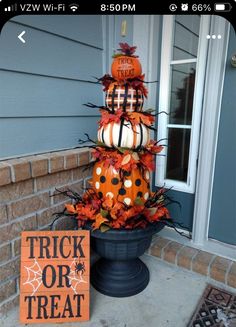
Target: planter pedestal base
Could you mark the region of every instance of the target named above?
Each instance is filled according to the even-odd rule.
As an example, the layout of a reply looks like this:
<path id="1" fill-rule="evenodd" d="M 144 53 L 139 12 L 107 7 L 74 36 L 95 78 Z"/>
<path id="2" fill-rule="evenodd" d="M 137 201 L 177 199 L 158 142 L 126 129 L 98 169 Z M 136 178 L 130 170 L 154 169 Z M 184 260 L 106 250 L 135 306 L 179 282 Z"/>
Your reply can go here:
<path id="1" fill-rule="evenodd" d="M 145 289 L 149 282 L 149 271 L 145 264 L 138 258 L 129 260 L 112 260 L 101 258 L 92 266 L 91 273 L 91 283 L 94 287 L 97 290 L 103 294 L 114 297 L 126 297 L 134 295 L 139 293 Z"/>
<path id="2" fill-rule="evenodd" d="M 164 223 L 159 222 L 148 225 L 145 229 L 124 230 L 126 229 L 111 229 L 105 232 L 101 232 L 100 230 L 92 230 L 91 224 L 88 224 L 83 227 L 91 231 L 91 247 L 101 258 L 91 267 L 91 283 L 94 287 L 97 290 L 103 294 L 114 297 L 128 297 L 139 293 L 145 289 L 149 282 L 149 271 L 145 264 L 139 259 L 150 246 L 153 234 L 157 233 L 164 227 Z"/>

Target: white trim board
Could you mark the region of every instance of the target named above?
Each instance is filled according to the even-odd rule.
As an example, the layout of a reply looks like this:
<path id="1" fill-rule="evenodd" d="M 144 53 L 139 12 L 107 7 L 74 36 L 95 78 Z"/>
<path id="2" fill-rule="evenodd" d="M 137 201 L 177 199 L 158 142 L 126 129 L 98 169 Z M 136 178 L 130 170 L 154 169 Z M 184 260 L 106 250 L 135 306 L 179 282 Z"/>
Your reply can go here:
<path id="1" fill-rule="evenodd" d="M 137 53 L 142 64 L 142 71 L 145 75 L 145 81 L 155 81 L 157 78 L 158 67 L 157 64 L 159 60 L 158 56 L 158 52 L 159 40 L 161 37 L 160 25 L 160 21 L 161 17 L 157 15 L 138 15 L 133 17 L 133 45 L 137 46 Z M 145 108 L 149 108 L 156 109 L 157 97 L 157 92 L 159 92 L 159 83 L 151 83 L 146 85 L 148 92 L 148 97 L 145 101 Z"/>
<path id="2" fill-rule="evenodd" d="M 212 16 L 210 34 L 221 34 L 222 36 L 220 42 L 213 40 L 209 40 L 209 52 L 207 58 L 207 68 L 205 82 L 205 95 L 203 105 L 203 113 L 200 140 L 198 167 L 196 186 L 196 191 L 194 208 L 193 229 L 193 244 L 201 246 L 205 245 L 208 240 L 208 234 L 210 217 L 212 194 L 213 185 L 216 154 L 220 114 L 225 71 L 226 60 L 228 45 L 230 22 L 219 16 Z"/>
<path id="3" fill-rule="evenodd" d="M 168 129 L 172 128 L 191 129 L 190 145 L 189 152 L 189 163 L 187 179 L 184 183 L 176 180 L 172 180 L 165 177 L 166 166 L 167 162 L 167 147 L 165 147 L 163 151 L 164 157 L 158 157 L 156 161 L 156 170 L 159 172 L 156 175 L 156 185 L 160 186 L 164 185 L 168 188 L 178 191 L 190 193 L 195 193 L 195 187 L 199 139 L 202 108 L 202 102 L 204 87 L 207 50 L 209 41 L 205 38 L 209 31 L 210 16 L 201 16 L 201 20 L 199 34 L 199 40 L 197 58 L 180 60 L 171 60 L 172 56 L 172 52 L 174 32 L 174 22 L 175 16 L 164 15 L 163 20 L 162 41 L 160 89 L 159 107 L 159 111 L 165 111 L 169 113 L 170 109 L 170 96 L 171 74 L 171 67 L 174 65 L 181 64 L 196 63 L 196 74 L 194 90 L 193 109 L 192 121 L 191 125 L 181 125 L 168 123 L 168 119 L 167 115 L 160 115 L 158 129 L 158 140 L 168 138 Z"/>

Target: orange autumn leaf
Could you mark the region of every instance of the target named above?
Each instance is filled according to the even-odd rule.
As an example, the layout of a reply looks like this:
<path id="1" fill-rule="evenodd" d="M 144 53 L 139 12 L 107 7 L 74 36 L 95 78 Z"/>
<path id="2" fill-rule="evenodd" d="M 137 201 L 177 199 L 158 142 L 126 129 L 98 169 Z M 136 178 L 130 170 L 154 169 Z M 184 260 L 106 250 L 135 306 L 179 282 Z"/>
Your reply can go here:
<path id="1" fill-rule="evenodd" d="M 92 220 L 96 219 L 95 218 L 95 216 L 96 210 L 91 208 L 92 207 L 86 206 L 85 207 L 81 207 L 79 211 L 78 210 L 78 215 L 81 216 L 87 217 L 88 218 Z"/>
<path id="2" fill-rule="evenodd" d="M 104 201 L 103 201 L 102 205 L 104 209 L 111 209 L 113 205 L 113 201 L 114 202 L 112 198 L 109 196 L 108 195 Z"/>
<path id="3" fill-rule="evenodd" d="M 143 211 L 144 207 L 142 206 L 134 206 L 124 212 L 124 219 L 126 220 L 137 215 Z"/>
<path id="4" fill-rule="evenodd" d="M 141 163 L 148 169 L 152 171 L 154 170 L 155 166 L 154 160 L 154 156 L 152 154 L 148 153 L 145 153 L 141 155 L 140 158 Z"/>
<path id="5" fill-rule="evenodd" d="M 119 123 L 122 115 L 123 114 L 122 110 L 118 109 L 115 114 L 107 111 L 101 110 L 101 118 L 99 122 L 99 127 L 101 127 L 107 125 L 107 124 L 112 122 Z"/>
<path id="6" fill-rule="evenodd" d="M 97 229 L 99 229 L 101 225 L 102 224 L 109 221 L 107 220 L 109 219 L 104 218 L 100 213 L 98 213 L 95 218 L 95 221 L 92 226 L 94 230 Z"/>
<path id="7" fill-rule="evenodd" d="M 165 207 L 157 207 L 155 208 L 146 208 L 144 213 L 146 217 L 149 222 L 159 221 L 162 218 L 170 218 L 170 215 L 168 209 Z"/>
<path id="8" fill-rule="evenodd" d="M 147 146 L 146 144 L 146 149 L 151 152 L 156 154 L 161 152 L 162 151 L 164 147 L 161 145 L 157 145 L 157 142 L 153 140 L 151 140 Z"/>
<path id="9" fill-rule="evenodd" d="M 131 155 L 130 154 L 126 154 L 123 158 L 121 162 L 121 166 L 123 166 L 130 162 L 131 158 Z"/>
<path id="10" fill-rule="evenodd" d="M 78 213 L 77 212 L 77 210 L 76 210 L 74 205 L 70 204 L 65 204 L 66 209 L 69 213 L 74 214 Z"/>
<path id="11" fill-rule="evenodd" d="M 118 220 L 114 220 L 111 225 L 112 227 L 113 228 L 118 229 L 124 226 L 125 224 L 125 222 L 123 221 Z"/>
<path id="12" fill-rule="evenodd" d="M 112 219 L 117 219 L 120 214 L 122 209 L 125 206 L 122 203 L 118 202 L 116 202 L 113 207 L 110 211 L 110 215 Z"/>
<path id="13" fill-rule="evenodd" d="M 153 124 L 155 119 L 152 115 L 148 114 L 146 114 L 138 112 L 132 112 L 127 114 L 128 119 L 130 120 L 132 124 L 137 124 L 142 123 L 148 126 L 149 126 Z"/>

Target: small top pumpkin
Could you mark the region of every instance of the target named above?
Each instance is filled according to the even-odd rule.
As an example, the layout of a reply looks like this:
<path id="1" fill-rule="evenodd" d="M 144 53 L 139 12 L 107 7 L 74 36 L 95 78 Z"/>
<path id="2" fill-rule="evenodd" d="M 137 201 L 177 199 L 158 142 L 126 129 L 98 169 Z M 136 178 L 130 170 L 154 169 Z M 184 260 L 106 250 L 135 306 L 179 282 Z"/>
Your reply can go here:
<path id="1" fill-rule="evenodd" d="M 134 55 L 136 48 L 135 46 L 131 47 L 126 43 L 119 43 L 120 47 L 120 53 L 115 54 L 113 57 L 114 58 L 111 67 L 111 71 L 112 77 L 119 81 L 124 80 L 131 79 L 140 76 L 142 73 L 142 68 L 138 58 L 138 56 Z"/>

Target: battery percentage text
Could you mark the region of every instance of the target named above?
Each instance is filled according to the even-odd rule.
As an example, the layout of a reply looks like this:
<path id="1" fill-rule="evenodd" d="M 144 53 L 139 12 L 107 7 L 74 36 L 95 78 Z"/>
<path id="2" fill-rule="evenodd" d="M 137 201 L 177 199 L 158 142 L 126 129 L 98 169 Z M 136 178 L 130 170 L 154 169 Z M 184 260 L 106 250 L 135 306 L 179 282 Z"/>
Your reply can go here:
<path id="1" fill-rule="evenodd" d="M 210 4 L 193 4 L 192 7 L 192 11 L 197 11 L 199 12 L 206 11 L 210 12 L 211 11 L 211 7 Z"/>

